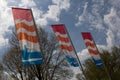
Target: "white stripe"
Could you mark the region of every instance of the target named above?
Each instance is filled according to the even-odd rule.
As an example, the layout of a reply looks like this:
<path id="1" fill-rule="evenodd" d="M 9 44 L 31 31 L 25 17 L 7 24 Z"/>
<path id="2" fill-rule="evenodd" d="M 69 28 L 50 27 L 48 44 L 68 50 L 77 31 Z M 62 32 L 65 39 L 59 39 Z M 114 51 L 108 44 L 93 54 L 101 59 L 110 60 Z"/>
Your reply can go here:
<path id="1" fill-rule="evenodd" d="M 90 46 L 87 46 L 87 48 L 93 50 L 97 50 L 97 48 L 95 46 L 94 48 Z"/>
<path id="2" fill-rule="evenodd" d="M 33 26 L 34 25 L 33 21 L 28 22 L 27 20 L 21 20 L 17 19 L 19 20 L 15 20 L 15 24 L 17 24 L 22 22 L 29 26 Z"/>
<path id="3" fill-rule="evenodd" d="M 73 50 L 71 51 L 70 51 L 66 49 L 62 49 L 63 51 L 67 51 L 66 52 L 71 54 L 72 52 L 73 54 Z"/>
<path id="4" fill-rule="evenodd" d="M 22 62 L 28 62 L 35 61 L 42 60 L 42 58 L 32 58 L 34 59 L 22 60 Z"/>
<path id="5" fill-rule="evenodd" d="M 66 34 L 61 34 L 58 32 L 55 33 L 56 36 L 60 36 L 64 38 L 68 38 L 68 35 Z"/>
<path id="6" fill-rule="evenodd" d="M 24 50 L 24 45 L 26 45 L 27 49 L 28 47 L 29 52 L 39 51 L 40 53 L 40 48 L 39 43 L 35 43 L 25 40 L 19 40 L 20 49 L 23 50 Z"/>
<path id="7" fill-rule="evenodd" d="M 68 35 L 66 34 L 62 34 L 58 32 L 55 32 L 56 37 L 57 36 L 60 36 L 64 38 L 68 38 Z M 70 55 L 74 56 L 75 54 L 75 52 L 73 51 L 69 51 L 65 49 L 62 49 L 64 52 L 69 54 Z M 59 41 L 59 44 L 70 46 L 71 46 L 71 45 L 70 41 L 69 43 L 62 42 L 64 41 Z"/>
<path id="8" fill-rule="evenodd" d="M 88 39 L 85 39 L 84 41 L 85 43 L 89 42 L 93 44 L 94 44 L 94 42 Z"/>
<path id="9" fill-rule="evenodd" d="M 23 32 L 27 34 L 28 35 L 32 36 L 36 36 L 35 30 L 34 32 L 30 32 L 23 28 L 19 28 L 17 31 L 17 34 L 21 32 Z"/>
<path id="10" fill-rule="evenodd" d="M 97 55 L 91 54 L 93 58 L 97 60 L 97 59 L 101 59 L 99 55 Z"/>
<path id="11" fill-rule="evenodd" d="M 100 65 L 104 63 L 98 63 L 95 65 Z"/>
<path id="12" fill-rule="evenodd" d="M 68 43 L 61 41 L 59 41 L 59 44 L 62 45 L 71 46 L 71 43 L 69 41 Z"/>
<path id="13" fill-rule="evenodd" d="M 62 51 L 66 54 L 65 55 L 73 56 L 71 57 L 76 57 L 75 54 L 75 52 L 73 51 L 70 52 L 66 50 L 64 50 Z"/>

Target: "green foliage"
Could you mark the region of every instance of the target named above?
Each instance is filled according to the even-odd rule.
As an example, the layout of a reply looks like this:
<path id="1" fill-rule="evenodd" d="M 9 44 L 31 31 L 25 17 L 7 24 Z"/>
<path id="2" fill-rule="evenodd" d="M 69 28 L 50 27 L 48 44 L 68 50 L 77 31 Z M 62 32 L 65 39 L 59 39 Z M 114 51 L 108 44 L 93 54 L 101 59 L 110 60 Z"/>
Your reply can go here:
<path id="1" fill-rule="evenodd" d="M 3 66 L 0 62 L 0 80 L 1 80 L 3 72 Z"/>
<path id="2" fill-rule="evenodd" d="M 92 59 L 90 59 L 86 60 L 85 65 L 84 63 L 85 69 L 85 73 L 88 79 L 89 80 L 108 80 L 109 78 L 107 72 L 106 74 L 106 70 L 108 72 L 111 79 L 112 80 L 120 80 L 120 47 L 113 47 L 111 50 L 111 52 L 107 51 L 108 50 L 103 50 L 100 54 L 105 66 L 103 67 L 97 67 L 94 63 Z"/>

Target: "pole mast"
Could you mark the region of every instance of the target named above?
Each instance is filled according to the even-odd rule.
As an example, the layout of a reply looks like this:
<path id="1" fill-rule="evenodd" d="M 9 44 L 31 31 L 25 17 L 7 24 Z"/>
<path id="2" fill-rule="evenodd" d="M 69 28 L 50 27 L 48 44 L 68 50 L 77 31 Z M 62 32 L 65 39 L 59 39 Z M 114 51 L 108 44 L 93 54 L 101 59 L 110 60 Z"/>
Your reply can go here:
<path id="1" fill-rule="evenodd" d="M 74 46 L 73 45 L 72 41 L 68 32 L 65 26 L 64 24 L 64 26 L 66 31 L 70 40 L 71 44 L 73 47 L 73 49 L 77 58 L 79 65 L 80 63 L 79 69 L 83 71 L 82 72 L 85 78 L 85 80 L 87 80 L 87 78 L 85 74 L 84 70 L 82 66 L 82 64 L 78 56 Z"/>

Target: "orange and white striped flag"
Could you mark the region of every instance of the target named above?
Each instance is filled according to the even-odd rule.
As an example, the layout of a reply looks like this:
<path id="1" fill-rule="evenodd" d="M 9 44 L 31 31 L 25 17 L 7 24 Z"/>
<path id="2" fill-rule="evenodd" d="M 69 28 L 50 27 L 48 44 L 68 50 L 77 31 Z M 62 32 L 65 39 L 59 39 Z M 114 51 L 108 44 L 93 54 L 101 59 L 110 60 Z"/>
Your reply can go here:
<path id="1" fill-rule="evenodd" d="M 41 64 L 43 63 L 42 56 L 40 49 L 38 38 L 36 34 L 35 26 L 34 23 L 32 13 L 33 12 L 29 9 L 16 8 L 12 8 L 13 16 L 15 23 L 17 34 L 19 42 L 21 53 L 22 58 L 22 62 L 24 65 L 35 64 Z"/>
<path id="2" fill-rule="evenodd" d="M 63 24 L 55 24 L 57 25 L 52 25 L 52 28 L 54 32 L 59 43 L 60 47 L 65 53 L 67 61 L 73 66 L 76 67 L 80 66 L 79 65 L 77 59 L 75 55 L 75 51 L 73 50 L 73 46 L 72 46 L 69 38 L 66 30 Z"/>
<path id="3" fill-rule="evenodd" d="M 84 40 L 85 44 L 88 49 L 89 52 L 93 58 L 94 61 L 96 65 L 101 67 L 102 65 L 103 67 L 103 63 L 100 57 L 99 52 L 96 46 L 90 33 L 88 32 L 82 32 L 82 36 Z"/>

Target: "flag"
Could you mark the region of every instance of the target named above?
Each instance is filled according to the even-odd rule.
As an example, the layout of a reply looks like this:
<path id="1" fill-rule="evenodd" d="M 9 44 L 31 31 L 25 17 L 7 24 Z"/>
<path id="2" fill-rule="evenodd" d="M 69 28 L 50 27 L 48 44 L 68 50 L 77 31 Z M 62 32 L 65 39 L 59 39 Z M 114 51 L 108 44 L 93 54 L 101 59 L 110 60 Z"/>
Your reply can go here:
<path id="1" fill-rule="evenodd" d="M 42 56 L 40 49 L 39 42 L 37 37 L 34 23 L 33 19 L 32 12 L 30 9 L 14 8 L 12 8 L 13 17 L 15 22 L 16 29 L 17 35 L 19 42 L 21 54 L 22 60 L 23 65 L 38 64 L 42 64 L 43 63 Z"/>
<path id="2" fill-rule="evenodd" d="M 77 59 L 75 55 L 75 51 L 74 51 L 69 38 L 65 28 L 63 24 L 55 24 L 57 25 L 52 25 L 52 28 L 54 32 L 59 43 L 60 47 L 64 52 L 66 56 L 67 61 L 71 64 L 71 66 L 77 67 L 78 66 L 79 66 Z"/>
<path id="3" fill-rule="evenodd" d="M 101 67 L 102 65 L 103 67 L 103 63 L 100 57 L 99 52 L 96 46 L 90 33 L 88 32 L 82 32 L 82 36 L 84 40 L 85 44 L 88 49 L 89 52 L 93 58 L 94 62 L 96 65 Z"/>

